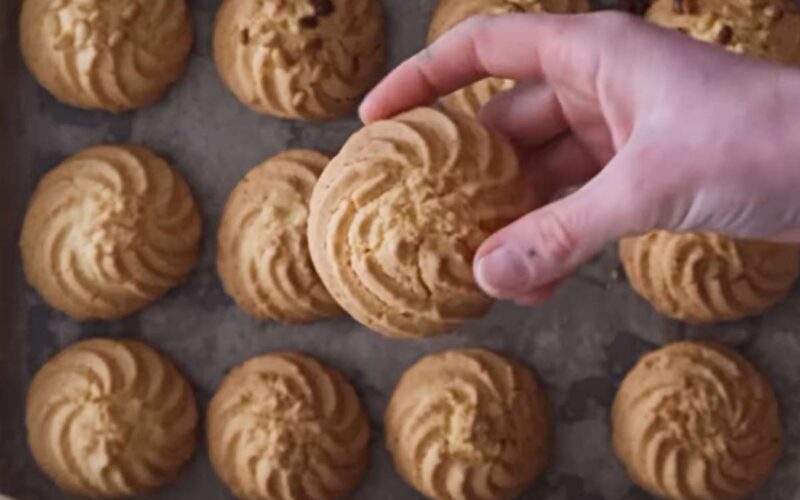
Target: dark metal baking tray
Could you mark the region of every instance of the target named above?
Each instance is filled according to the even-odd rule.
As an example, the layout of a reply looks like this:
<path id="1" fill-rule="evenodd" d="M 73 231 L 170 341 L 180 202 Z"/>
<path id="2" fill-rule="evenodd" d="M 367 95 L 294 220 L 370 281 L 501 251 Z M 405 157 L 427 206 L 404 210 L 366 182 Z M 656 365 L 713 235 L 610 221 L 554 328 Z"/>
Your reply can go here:
<path id="1" fill-rule="evenodd" d="M 218 0 L 190 0 L 196 28 L 196 43 L 187 74 L 159 104 L 141 111 L 116 115 L 75 110 L 58 104 L 37 85 L 21 63 L 15 29 L 20 0 L 0 0 L 0 289 L 0 491 L 21 500 L 57 499 L 64 496 L 36 470 L 26 445 L 23 416 L 25 391 L 32 375 L 53 353 L 79 339 L 98 336 L 138 338 L 153 344 L 172 357 L 195 385 L 202 409 L 228 369 L 256 353 L 299 348 L 340 368 L 353 382 L 370 412 L 374 430 L 370 471 L 356 499 L 409 499 L 420 498 L 396 475 L 383 445 L 382 412 L 401 372 L 425 353 L 456 346 L 484 346 L 515 356 L 537 370 L 549 389 L 556 417 L 557 447 L 548 473 L 524 499 L 614 500 L 648 498 L 631 484 L 609 446 L 608 411 L 618 383 L 640 354 L 665 342 L 684 338 L 711 337 L 735 345 L 767 375 L 780 396 L 788 447 L 775 473 L 757 499 L 800 499 L 800 292 L 759 319 L 704 330 L 661 319 L 620 280 L 613 250 L 593 261 L 565 285 L 551 304 L 533 311 L 499 303 L 489 315 L 453 335 L 429 341 L 399 342 L 386 340 L 346 318 L 302 327 L 255 321 L 239 310 L 223 292 L 214 268 L 216 228 L 223 204 L 231 188 L 251 166 L 288 147 L 310 147 L 334 152 L 359 125 L 355 116 L 330 123 L 307 125 L 260 116 L 243 108 L 219 82 L 210 53 L 211 30 Z M 204 218 L 203 260 L 187 284 L 143 312 L 123 321 L 77 323 L 48 308 L 24 283 L 16 244 L 26 201 L 39 177 L 62 159 L 84 147 L 101 143 L 136 143 L 146 145 L 166 156 L 186 175 L 200 203 Z M 435 0 L 383 0 L 388 24 L 391 66 L 422 47 Z M 179 481 L 151 496 L 160 499 L 223 499 L 232 498 L 210 469 L 202 435 L 198 452 Z"/>

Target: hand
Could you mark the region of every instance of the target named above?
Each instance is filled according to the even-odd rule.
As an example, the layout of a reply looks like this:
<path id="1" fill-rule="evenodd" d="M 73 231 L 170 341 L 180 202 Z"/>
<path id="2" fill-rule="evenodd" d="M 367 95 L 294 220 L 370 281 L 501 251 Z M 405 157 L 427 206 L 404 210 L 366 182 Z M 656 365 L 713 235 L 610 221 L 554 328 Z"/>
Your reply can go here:
<path id="1" fill-rule="evenodd" d="M 514 141 L 527 168 L 545 170 L 557 189 L 584 184 L 577 192 L 533 212 L 491 236 L 476 253 L 475 278 L 488 294 L 533 305 L 550 296 L 560 281 L 613 240 L 658 228 L 679 231 L 709 230 L 741 237 L 769 238 L 800 242 L 800 71 L 736 55 L 616 12 L 569 16 L 517 15 L 472 18 L 396 69 L 364 100 L 359 113 L 367 123 L 434 100 L 490 74 L 519 81 L 518 87 L 493 99 L 481 113 L 485 123 Z"/>

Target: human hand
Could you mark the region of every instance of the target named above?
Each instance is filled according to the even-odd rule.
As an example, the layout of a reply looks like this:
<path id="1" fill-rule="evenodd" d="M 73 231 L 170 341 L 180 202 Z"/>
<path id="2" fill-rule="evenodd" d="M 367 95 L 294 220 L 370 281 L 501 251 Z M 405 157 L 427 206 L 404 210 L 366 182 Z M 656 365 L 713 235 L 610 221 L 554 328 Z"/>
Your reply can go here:
<path id="1" fill-rule="evenodd" d="M 583 15 L 531 15 L 481 16 L 470 19 L 397 68 L 367 96 L 359 111 L 367 123 L 434 100 L 488 75 L 518 80 L 517 88 L 493 98 L 481 114 L 487 125 L 510 138 L 519 149 L 524 166 L 546 172 L 556 190 L 583 184 L 579 190 L 525 216 L 489 238 L 475 254 L 475 277 L 486 293 L 532 306 L 549 297 L 561 281 L 610 242 L 654 229 L 681 231 L 707 230 L 743 237 L 800 241 L 800 71 L 725 52 L 623 14 L 606 12 Z"/>

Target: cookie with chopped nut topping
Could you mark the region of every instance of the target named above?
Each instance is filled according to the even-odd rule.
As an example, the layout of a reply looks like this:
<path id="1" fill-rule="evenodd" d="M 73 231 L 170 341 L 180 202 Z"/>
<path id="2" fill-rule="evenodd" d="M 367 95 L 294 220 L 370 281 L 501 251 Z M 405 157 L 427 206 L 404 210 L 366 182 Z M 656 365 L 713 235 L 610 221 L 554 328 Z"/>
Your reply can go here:
<path id="1" fill-rule="evenodd" d="M 717 44 L 731 51 L 789 65 L 800 66 L 800 9 L 790 0 L 656 0 L 647 13 L 647 19 L 662 26 L 679 30 L 698 40 Z"/>
<path id="2" fill-rule="evenodd" d="M 184 0 L 25 0 L 20 19 L 20 43 L 25 62 L 40 84 L 61 102 L 75 107 L 118 112 L 145 107 L 157 101 L 171 84 L 183 75 L 193 39 L 190 15 Z"/>
<path id="3" fill-rule="evenodd" d="M 220 76 L 231 91 L 241 102 L 257 112 L 280 117 L 307 120 L 323 120 L 340 116 L 351 111 L 362 94 L 377 80 L 384 65 L 384 35 L 381 9 L 376 0 L 224 0 L 218 12 L 214 36 L 214 56 Z"/>

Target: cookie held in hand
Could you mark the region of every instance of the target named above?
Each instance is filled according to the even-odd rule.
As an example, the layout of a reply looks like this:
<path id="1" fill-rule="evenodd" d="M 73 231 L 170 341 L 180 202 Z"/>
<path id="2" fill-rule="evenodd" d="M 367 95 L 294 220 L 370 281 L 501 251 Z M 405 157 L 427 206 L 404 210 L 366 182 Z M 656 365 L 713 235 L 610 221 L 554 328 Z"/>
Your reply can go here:
<path id="1" fill-rule="evenodd" d="M 382 334 L 398 338 L 421 338 L 443 333 L 486 313 L 494 302 L 480 291 L 473 276 L 472 261 L 477 248 L 490 234 L 537 207 L 537 195 L 531 178 L 523 172 L 511 144 L 465 114 L 444 112 L 431 108 L 417 108 L 388 120 L 372 123 L 353 135 L 320 176 L 311 198 L 308 234 L 311 256 L 321 279 L 340 306 L 361 323 Z"/>

